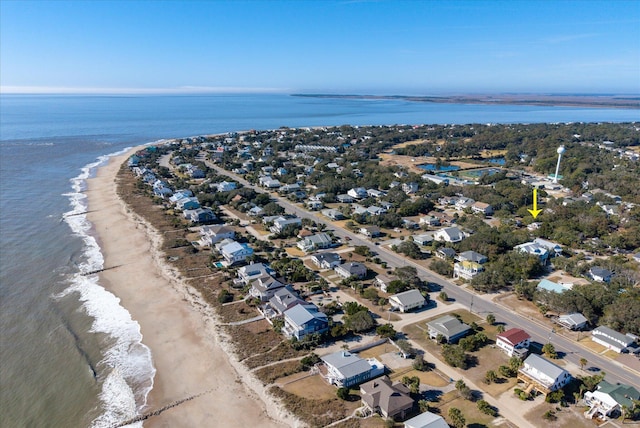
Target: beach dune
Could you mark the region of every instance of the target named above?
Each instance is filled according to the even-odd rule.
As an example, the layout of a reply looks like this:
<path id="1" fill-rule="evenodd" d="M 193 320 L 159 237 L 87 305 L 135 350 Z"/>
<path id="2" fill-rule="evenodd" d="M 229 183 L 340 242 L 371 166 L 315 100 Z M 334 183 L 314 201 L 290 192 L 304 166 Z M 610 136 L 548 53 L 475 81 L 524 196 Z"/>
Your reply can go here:
<path id="1" fill-rule="evenodd" d="M 198 293 L 179 280 L 179 275 L 164 263 L 158 249 L 161 238 L 153 228 L 129 210 L 117 195 L 115 177 L 121 165 L 132 152 L 110 159 L 108 164 L 98 169 L 96 176 L 88 180 L 89 219 L 94 226 L 95 233 L 104 255 L 105 267 L 120 266 L 100 273 L 100 283 L 121 299 L 121 303 L 140 325 L 143 341 L 151 350 L 156 373 L 153 388 L 149 395 L 146 410 L 150 412 L 184 399 L 197 396 L 144 421 L 146 427 L 245 427 L 249 426 L 274 427 L 297 425 L 268 396 L 259 382 L 246 373 L 230 353 L 224 337 L 217 331 L 215 312 L 199 298 Z"/>

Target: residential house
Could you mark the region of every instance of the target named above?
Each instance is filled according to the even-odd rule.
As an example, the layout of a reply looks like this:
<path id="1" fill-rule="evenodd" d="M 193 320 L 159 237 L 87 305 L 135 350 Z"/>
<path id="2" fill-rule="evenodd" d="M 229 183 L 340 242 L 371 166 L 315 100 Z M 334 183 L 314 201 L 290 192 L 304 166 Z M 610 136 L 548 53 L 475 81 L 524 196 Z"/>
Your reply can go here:
<path id="1" fill-rule="evenodd" d="M 339 387 L 349 387 L 360 384 L 383 374 L 385 369 L 384 365 L 374 358 L 363 359 L 346 351 L 342 350 L 337 352 L 321 357 L 323 364 L 321 368 L 321 374 L 329 383 Z"/>
<path id="2" fill-rule="evenodd" d="M 336 253 L 330 252 L 324 252 L 322 253 L 317 253 L 312 255 L 310 259 L 317 266 L 322 269 L 332 269 L 336 267 L 341 264 L 342 260 L 340 256 Z"/>
<path id="3" fill-rule="evenodd" d="M 603 418 L 606 417 L 615 417 L 620 414 L 623 406 L 629 409 L 634 408 L 634 401 L 640 400 L 640 392 L 632 386 L 618 383 L 612 384 L 603 380 L 598 385 L 596 390 L 592 392 L 588 390 L 584 395 L 584 402 L 591 408 L 585 413 L 585 417 L 592 418 L 595 416 Z"/>
<path id="4" fill-rule="evenodd" d="M 200 208 L 200 204 L 197 197 L 188 197 L 180 199 L 176 202 L 176 208 L 177 208 L 184 211 L 185 210 L 191 210 L 195 209 Z"/>
<path id="5" fill-rule="evenodd" d="M 296 305 L 305 305 L 309 303 L 301 299 L 299 295 L 291 286 L 288 285 L 274 292 L 274 295 L 269 300 L 261 309 L 267 320 L 270 322 L 275 318 L 282 316 L 285 311 Z"/>
<path id="6" fill-rule="evenodd" d="M 589 275 L 594 281 L 599 282 L 610 283 L 613 273 L 606 269 L 594 266 L 589 269 Z"/>
<path id="7" fill-rule="evenodd" d="M 169 202 L 175 204 L 180 200 L 184 198 L 186 198 L 193 197 L 193 193 L 191 190 L 185 189 L 179 189 L 181 190 L 176 190 L 173 195 L 169 198 Z"/>
<path id="8" fill-rule="evenodd" d="M 409 389 L 400 382 L 393 382 L 386 376 L 381 377 L 367 382 L 360 385 L 360 390 L 362 403 L 371 411 L 380 414 L 383 418 L 398 419 L 404 419 L 409 412 L 413 409 L 414 401 L 411 397 Z"/>
<path id="9" fill-rule="evenodd" d="M 234 239 L 226 238 L 222 240 L 215 244 L 214 245 L 214 251 L 220 254 L 223 252 L 221 251 L 223 247 L 234 242 L 236 242 Z"/>
<path id="10" fill-rule="evenodd" d="M 275 275 L 275 271 L 267 264 L 261 263 L 253 263 L 239 268 L 237 272 L 238 279 L 244 284 L 246 285 L 258 278 L 264 275 L 270 276 Z"/>
<path id="11" fill-rule="evenodd" d="M 367 197 L 368 197 L 368 195 L 367 190 L 361 187 L 357 187 L 359 188 L 353 188 L 351 189 L 346 193 L 354 199 L 363 199 Z"/>
<path id="12" fill-rule="evenodd" d="M 183 217 L 195 223 L 209 223 L 215 221 L 217 218 L 215 214 L 211 209 L 207 208 L 198 208 L 196 209 L 190 209 L 183 211 Z"/>
<path id="13" fill-rule="evenodd" d="M 431 233 L 428 233 L 424 234 L 416 235 L 412 236 L 412 240 L 417 244 L 423 246 L 430 245 L 433 240 L 433 236 Z"/>
<path id="14" fill-rule="evenodd" d="M 269 189 L 278 189 L 281 185 L 280 181 L 269 176 L 263 176 L 265 177 L 260 177 L 259 182 L 261 186 L 266 188 Z"/>
<path id="15" fill-rule="evenodd" d="M 449 227 L 441 229 L 435 232 L 434 237 L 435 240 L 453 243 L 461 242 L 464 238 L 464 234 L 461 230 L 454 226 L 455 227 Z"/>
<path id="16" fill-rule="evenodd" d="M 217 225 L 215 226 L 206 226 L 200 229 L 200 233 L 201 237 L 199 241 L 200 245 L 209 247 L 219 242 L 224 239 L 235 239 L 235 231 L 225 225 Z"/>
<path id="17" fill-rule="evenodd" d="M 628 352 L 628 347 L 635 343 L 634 338 L 628 335 L 623 334 L 605 326 L 600 326 L 590 332 L 592 341 L 600 344 L 611 350 L 613 350 L 619 353 Z"/>
<path id="18" fill-rule="evenodd" d="M 372 197 L 377 199 L 386 195 L 386 192 L 376 189 L 368 189 L 366 190 L 367 196 Z"/>
<path id="19" fill-rule="evenodd" d="M 340 265 L 335 268 L 335 272 L 340 276 L 345 279 L 353 277 L 360 279 L 364 279 L 367 274 L 367 269 L 365 265 L 361 263 L 355 262 L 349 262 Z"/>
<path id="20" fill-rule="evenodd" d="M 563 251 L 562 246 L 554 242 L 550 241 L 540 238 L 535 238 L 533 242 L 545 248 L 549 251 L 550 256 L 553 257 L 561 255 Z"/>
<path id="21" fill-rule="evenodd" d="M 258 217 L 263 215 L 264 209 L 261 207 L 255 206 L 253 207 L 247 211 L 247 214 L 252 217 Z"/>
<path id="22" fill-rule="evenodd" d="M 298 248 L 307 253 L 321 249 L 325 249 L 331 247 L 332 243 L 332 237 L 325 233 L 319 233 L 306 237 L 297 243 Z"/>
<path id="23" fill-rule="evenodd" d="M 403 183 L 401 188 L 407 195 L 413 194 L 417 192 L 419 188 L 418 183 L 414 182 L 409 182 L 411 183 Z"/>
<path id="24" fill-rule="evenodd" d="M 341 194 L 336 196 L 336 200 L 341 203 L 353 203 L 354 199 L 350 194 Z"/>
<path id="25" fill-rule="evenodd" d="M 587 318 L 582 315 L 583 314 L 577 313 L 568 314 L 560 315 L 558 319 L 558 323 L 571 330 L 582 330 L 587 327 L 588 322 Z"/>
<path id="26" fill-rule="evenodd" d="M 407 218 L 403 218 L 402 221 L 403 227 L 406 229 L 410 230 L 414 229 L 418 229 L 419 227 L 418 223 L 412 220 Z"/>
<path id="27" fill-rule="evenodd" d="M 450 315 L 445 315 L 435 320 L 428 322 L 427 325 L 430 338 L 435 339 L 440 335 L 445 339 L 447 343 L 456 343 L 461 338 L 468 334 L 472 330 L 469 326 L 463 323 L 457 318 Z"/>
<path id="28" fill-rule="evenodd" d="M 424 306 L 426 302 L 425 298 L 422 295 L 419 290 L 415 289 L 410 290 L 406 291 L 393 295 L 389 297 L 389 302 L 392 307 L 393 308 L 403 313 L 409 311 L 413 309 L 420 308 Z"/>
<path id="29" fill-rule="evenodd" d="M 489 204 L 482 202 L 476 202 L 471 205 L 472 212 L 482 214 L 486 216 L 492 216 L 494 211 L 493 207 Z"/>
<path id="30" fill-rule="evenodd" d="M 536 354 L 531 354 L 523 361 L 523 366 L 519 369 L 517 378 L 532 388 L 545 395 L 561 388 L 571 381 L 571 375 L 567 371 L 555 364 Z"/>
<path id="31" fill-rule="evenodd" d="M 265 302 L 272 298 L 276 292 L 284 288 L 286 286 L 282 282 L 269 275 L 263 275 L 256 279 L 251 282 L 251 287 L 248 293 L 253 297 L 257 298 L 264 302 Z"/>
<path id="32" fill-rule="evenodd" d="M 566 284 L 556 283 L 546 279 L 542 279 L 535 288 L 540 291 L 545 291 L 557 293 L 562 293 L 572 288 L 570 285 Z"/>
<path id="33" fill-rule="evenodd" d="M 154 195 L 159 197 L 163 199 L 171 197 L 173 195 L 173 191 L 169 187 L 159 186 L 158 187 L 154 187 L 153 191 Z"/>
<path id="34" fill-rule="evenodd" d="M 428 215 L 426 216 L 420 217 L 419 223 L 420 225 L 435 226 L 440 226 L 441 224 L 440 219 L 434 216 Z"/>
<path id="35" fill-rule="evenodd" d="M 537 256 L 542 263 L 546 263 L 550 256 L 549 252 L 547 248 L 535 242 L 528 242 L 514 246 L 514 250 L 530 255 Z"/>
<path id="36" fill-rule="evenodd" d="M 273 226 L 269 229 L 274 233 L 280 233 L 288 229 L 301 227 L 301 219 L 297 217 L 287 218 L 280 216 L 273 220 Z"/>
<path id="37" fill-rule="evenodd" d="M 445 247 L 441 247 L 437 249 L 435 253 L 436 257 L 444 260 L 449 259 L 453 259 L 456 255 L 456 251 L 451 248 Z"/>
<path id="38" fill-rule="evenodd" d="M 326 209 L 321 211 L 322 214 L 332 220 L 341 220 L 345 218 L 343 214 L 339 210 L 333 209 Z"/>
<path id="39" fill-rule="evenodd" d="M 306 204 L 307 208 L 313 211 L 316 211 L 322 209 L 324 206 L 323 202 L 319 200 L 308 200 Z"/>
<path id="40" fill-rule="evenodd" d="M 284 317 L 284 324 L 282 331 L 286 337 L 301 340 L 306 336 L 310 334 L 321 334 L 327 331 L 329 326 L 326 314 L 320 312 L 315 305 L 306 305 L 298 304 L 288 309 L 283 313 Z"/>
<path id="41" fill-rule="evenodd" d="M 218 192 L 225 192 L 229 191 L 234 190 L 237 188 L 237 184 L 234 182 L 230 182 L 224 181 L 216 184 L 216 188 Z"/>
<path id="42" fill-rule="evenodd" d="M 301 190 L 301 188 L 299 184 L 295 183 L 291 184 L 287 184 L 282 186 L 278 189 L 278 193 L 282 194 L 286 194 L 296 192 L 300 190 Z"/>
<path id="43" fill-rule="evenodd" d="M 460 262 L 454 263 L 453 278 L 455 279 L 462 278 L 467 280 L 471 280 L 475 276 L 481 272 L 484 271 L 484 267 L 480 264 L 476 262 L 470 261 L 464 261 Z"/>
<path id="44" fill-rule="evenodd" d="M 359 229 L 359 233 L 371 238 L 380 236 L 381 235 L 381 231 L 379 227 L 375 226 L 364 226 Z"/>
<path id="45" fill-rule="evenodd" d="M 442 416 L 432 413 L 427 411 L 416 416 L 404 422 L 404 428 L 449 428 L 449 426 Z"/>
<path id="46" fill-rule="evenodd" d="M 496 335 L 496 345 L 506 353 L 510 357 L 516 356 L 522 359 L 527 355 L 531 340 L 531 336 L 522 329 L 512 328 Z"/>
<path id="47" fill-rule="evenodd" d="M 474 251 L 467 251 L 460 253 L 456 256 L 456 260 L 463 262 L 472 262 L 480 264 L 484 264 L 488 261 L 487 257 L 481 254 Z"/>
<path id="48" fill-rule="evenodd" d="M 383 274 L 379 274 L 375 277 L 375 281 L 378 286 L 379 286 L 380 290 L 386 293 L 387 292 L 387 288 L 393 280 L 395 280 L 398 278 L 393 278 Z"/>
<path id="49" fill-rule="evenodd" d="M 470 198 L 464 197 L 463 196 L 458 198 L 454 205 L 455 209 L 459 211 L 462 211 L 468 208 L 471 208 L 476 201 Z"/>
<path id="50" fill-rule="evenodd" d="M 224 258 L 230 265 L 236 263 L 243 262 L 249 257 L 253 254 L 253 250 L 248 244 L 244 243 L 233 242 L 228 244 L 221 248 L 220 252 Z"/>

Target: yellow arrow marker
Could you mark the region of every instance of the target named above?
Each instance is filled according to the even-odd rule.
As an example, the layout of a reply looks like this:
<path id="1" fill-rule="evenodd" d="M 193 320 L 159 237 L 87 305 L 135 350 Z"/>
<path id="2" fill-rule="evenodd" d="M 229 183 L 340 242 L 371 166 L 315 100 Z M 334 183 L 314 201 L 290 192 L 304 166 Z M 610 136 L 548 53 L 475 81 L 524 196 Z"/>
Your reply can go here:
<path id="1" fill-rule="evenodd" d="M 533 209 L 528 209 L 529 213 L 530 212 L 534 219 L 539 215 L 542 210 L 538 210 L 537 207 L 537 190 L 535 187 L 533 190 Z"/>

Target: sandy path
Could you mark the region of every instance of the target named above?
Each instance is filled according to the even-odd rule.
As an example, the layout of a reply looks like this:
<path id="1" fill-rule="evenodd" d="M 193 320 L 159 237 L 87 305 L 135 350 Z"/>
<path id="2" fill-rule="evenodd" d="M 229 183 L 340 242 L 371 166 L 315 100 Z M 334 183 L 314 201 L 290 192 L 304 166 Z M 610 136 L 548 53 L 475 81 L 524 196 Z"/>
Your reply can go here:
<path id="1" fill-rule="evenodd" d="M 228 347 L 215 331 L 216 319 L 210 309 L 199 301 L 199 296 L 181 282 L 170 269 L 161 263 L 162 257 L 155 249 L 159 237 L 148 225 L 130 213 L 116 194 L 114 178 L 121 164 L 130 154 L 111 159 L 109 164 L 99 169 L 95 178 L 90 179 L 88 185 L 89 210 L 93 211 L 87 216 L 93 224 L 105 258 L 105 267 L 117 265 L 123 266 L 102 272 L 99 282 L 121 299 L 122 304 L 140 324 L 144 344 L 150 347 L 157 372 L 148 401 L 148 410 L 154 410 L 178 400 L 206 391 L 210 392 L 150 418 L 144 423 L 148 427 L 246 427 L 250 426 L 271 427 L 297 425 L 295 420 L 285 415 L 266 395 L 261 384 L 246 374 L 237 361 L 229 358 Z"/>

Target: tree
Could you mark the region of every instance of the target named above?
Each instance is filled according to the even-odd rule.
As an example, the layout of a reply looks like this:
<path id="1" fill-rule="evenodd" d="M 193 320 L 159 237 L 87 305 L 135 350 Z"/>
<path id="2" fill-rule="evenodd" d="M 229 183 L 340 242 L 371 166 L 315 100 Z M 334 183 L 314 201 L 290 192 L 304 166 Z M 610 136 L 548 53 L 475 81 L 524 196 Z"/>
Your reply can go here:
<path id="1" fill-rule="evenodd" d="M 584 368 L 588 362 L 589 361 L 585 358 L 580 358 L 579 363 L 582 371 Z"/>
<path id="2" fill-rule="evenodd" d="M 444 302 L 447 302 L 449 298 L 448 297 L 447 293 L 443 291 L 442 290 L 439 294 L 439 299 Z"/>
<path id="3" fill-rule="evenodd" d="M 496 328 L 496 331 L 499 333 L 503 333 L 505 330 L 505 326 L 503 324 L 499 324 Z"/>
<path id="4" fill-rule="evenodd" d="M 477 403 L 477 407 L 481 412 L 493 417 L 497 417 L 497 413 L 496 411 L 487 401 L 483 400 L 479 400 Z"/>
<path id="5" fill-rule="evenodd" d="M 509 365 L 510 369 L 516 372 L 522 367 L 523 363 L 522 359 L 516 356 L 512 356 L 509 361 Z"/>
<path id="6" fill-rule="evenodd" d="M 344 323 L 347 329 L 356 332 L 361 332 L 366 331 L 370 329 L 376 325 L 375 321 L 367 310 L 363 310 L 355 313 L 355 314 L 344 317 Z"/>
<path id="7" fill-rule="evenodd" d="M 429 370 L 429 364 L 424 360 L 424 356 L 422 354 L 418 354 L 415 359 L 412 365 L 415 370 L 421 371 L 425 371 Z"/>
<path id="8" fill-rule="evenodd" d="M 394 328 L 391 324 L 386 324 L 384 325 L 378 326 L 376 329 L 376 334 L 377 334 L 382 338 L 393 338 L 395 337 L 397 333 Z"/>
<path id="9" fill-rule="evenodd" d="M 550 343 L 546 343 L 542 348 L 542 352 L 549 358 L 554 359 L 558 358 L 557 351 L 556 353 L 554 345 Z"/>
<path id="10" fill-rule="evenodd" d="M 499 378 L 494 370 L 488 370 L 485 374 L 485 382 L 488 384 L 490 384 L 494 382 Z"/>
<path id="11" fill-rule="evenodd" d="M 423 399 L 418 401 L 418 407 L 420 412 L 422 413 L 430 411 L 429 401 Z"/>
<path id="12" fill-rule="evenodd" d="M 463 415 L 459 408 L 453 407 L 451 407 L 448 412 L 448 415 L 451 421 L 451 424 L 456 428 L 464 428 L 466 424 L 466 420 Z"/>
<path id="13" fill-rule="evenodd" d="M 486 317 L 486 321 L 489 325 L 493 325 L 494 324 L 496 320 L 495 315 L 494 315 L 490 313 Z"/>
<path id="14" fill-rule="evenodd" d="M 347 400 L 349 397 L 349 388 L 342 387 L 337 389 L 336 393 L 339 399 L 340 398 L 342 400 Z"/>
<path id="15" fill-rule="evenodd" d="M 464 370 L 468 367 L 468 356 L 460 346 L 454 345 L 444 344 L 442 347 L 442 354 L 444 359 L 446 363 L 454 367 L 460 368 Z"/>
<path id="16" fill-rule="evenodd" d="M 471 400 L 472 396 L 472 392 L 470 388 L 466 385 L 464 381 L 460 379 L 456 382 L 455 386 L 460 396 L 461 397 L 468 400 Z"/>

